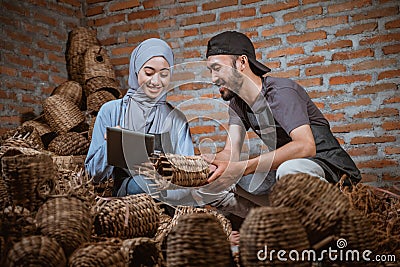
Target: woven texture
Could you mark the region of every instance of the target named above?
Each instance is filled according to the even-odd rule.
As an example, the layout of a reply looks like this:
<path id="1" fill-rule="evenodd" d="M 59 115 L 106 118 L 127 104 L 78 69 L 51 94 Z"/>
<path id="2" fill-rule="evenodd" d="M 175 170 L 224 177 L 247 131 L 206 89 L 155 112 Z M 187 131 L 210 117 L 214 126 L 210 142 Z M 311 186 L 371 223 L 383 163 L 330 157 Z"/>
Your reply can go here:
<path id="1" fill-rule="evenodd" d="M 231 260 L 230 245 L 226 238 L 222 228 L 219 222 L 213 215 L 204 213 L 194 213 L 190 214 L 182 215 L 176 225 L 168 236 L 167 243 L 167 266 L 175 267 L 180 266 L 197 266 L 201 267 L 208 266 L 230 266 Z"/>
<path id="2" fill-rule="evenodd" d="M 99 198 L 97 205 L 97 212 L 95 218 L 94 225 L 95 233 L 99 236 L 124 238 L 143 237 L 154 237 L 159 224 L 159 211 L 153 199 L 146 194 L 139 194 L 137 195 L 131 195 L 120 198 Z"/>
<path id="3" fill-rule="evenodd" d="M 37 227 L 41 234 L 51 237 L 57 240 L 63 248 L 66 255 L 68 256 L 83 243 L 88 242 L 90 238 L 93 220 L 88 202 L 84 201 L 75 197 L 57 197 L 47 200 L 40 208 L 36 215 L 36 221 Z"/>
<path id="4" fill-rule="evenodd" d="M 273 250 L 277 251 L 282 250 L 286 251 L 287 256 L 291 250 L 296 250 L 301 253 L 302 250 L 309 249 L 309 244 L 304 226 L 300 222 L 300 215 L 290 208 L 286 207 L 259 207 L 251 210 L 241 226 L 240 231 L 240 256 L 243 266 L 290 266 L 290 264 L 297 266 L 310 266 L 308 262 L 295 261 L 297 262 L 284 261 L 280 261 L 275 257 L 269 258 L 269 251 Z M 257 256 L 258 251 L 265 249 L 266 245 L 269 250 L 261 256 L 266 256 L 266 260 L 260 260 Z"/>
<path id="5" fill-rule="evenodd" d="M 48 146 L 48 150 L 60 156 L 79 155 L 85 155 L 87 152 L 90 144 L 88 140 L 82 134 L 75 132 L 70 132 L 61 134 L 52 140 Z"/>
<path id="6" fill-rule="evenodd" d="M 10 204 L 10 201 L 6 185 L 4 180 L 2 176 L 0 176 L 0 210 L 3 210 L 6 206 Z"/>
<path id="7" fill-rule="evenodd" d="M 42 141 L 41 137 L 37 130 L 32 126 L 25 125 L 21 126 L 20 126 L 15 129 L 9 131 L 3 136 L 3 140 L 1 144 L 3 146 L 17 147 L 21 147 L 39 149 L 44 149 L 44 145 Z"/>
<path id="8" fill-rule="evenodd" d="M 85 82 L 86 81 L 94 77 L 101 76 L 110 78 L 115 80 L 115 73 L 112 66 L 110 58 L 107 53 L 104 47 L 98 45 L 94 45 L 87 49 L 84 55 L 84 66 L 83 73 Z"/>
<path id="9" fill-rule="evenodd" d="M 116 99 L 114 95 L 110 92 L 106 90 L 100 90 L 90 94 L 87 98 L 87 109 L 88 111 L 97 112 L 99 111 L 102 105 L 109 101 L 115 100 Z"/>
<path id="10" fill-rule="evenodd" d="M 66 266 L 67 261 L 63 251 L 60 245 L 53 239 L 43 236 L 28 236 L 30 237 L 25 237 L 19 242 L 15 243 L 11 250 L 8 252 L 5 265 L 10 267 L 17 266 L 49 266 L 53 267 Z"/>
<path id="11" fill-rule="evenodd" d="M 189 187 L 194 187 L 203 185 L 207 183 L 209 172 L 208 163 L 199 156 L 185 156 L 173 154 L 165 154 L 156 159 L 155 166 L 156 170 L 163 178 L 172 183 L 177 185 Z"/>
<path id="12" fill-rule="evenodd" d="M 35 155 L 28 155 L 22 154 L 14 156 L 2 156 L 1 163 L 4 180 L 12 203 L 16 205 L 20 205 L 32 211 L 36 210 L 52 192 L 54 188 L 54 177 L 56 173 L 56 169 L 50 156 L 45 153 L 40 153 Z"/>
<path id="13" fill-rule="evenodd" d="M 121 94 L 117 80 L 115 80 L 111 78 L 103 76 L 96 76 L 86 81 L 84 88 L 84 89 L 86 96 L 88 96 L 93 93 L 100 90 L 105 90 L 111 92 L 116 98 L 120 98 Z"/>
<path id="14" fill-rule="evenodd" d="M 158 243 L 154 239 L 146 237 L 137 237 L 139 238 L 127 239 L 123 241 L 123 249 L 127 252 L 128 258 L 128 267 L 134 267 L 151 266 L 158 267 L 165 266 L 164 258 Z"/>
<path id="15" fill-rule="evenodd" d="M 121 240 L 115 239 L 111 239 L 93 243 L 85 243 L 73 253 L 69 259 L 69 267 L 88 266 L 99 267 L 118 266 L 123 267 L 127 266 L 127 258 L 126 254 L 122 249 L 122 244 Z"/>
<path id="16" fill-rule="evenodd" d="M 86 156 L 84 155 L 77 155 L 75 156 L 52 156 L 53 161 L 58 168 L 59 169 L 65 169 L 70 170 L 77 171 L 81 169 L 84 169 L 84 163 Z"/>
<path id="17" fill-rule="evenodd" d="M 68 74 L 69 80 L 72 80 L 77 82 L 83 86 L 85 83 L 84 75 L 83 74 L 84 64 L 84 60 L 83 55 L 77 54 L 79 55 L 67 57 L 66 62 L 66 66 Z"/>
<path id="18" fill-rule="evenodd" d="M 54 89 L 51 95 L 60 95 L 66 98 L 68 98 L 75 103 L 78 107 L 81 105 L 83 90 L 81 86 L 78 82 L 74 81 L 66 81 Z"/>
<path id="19" fill-rule="evenodd" d="M 324 182 L 317 178 L 306 174 L 291 174 L 283 177 L 274 185 L 270 194 L 271 205 L 276 207 L 281 205 L 290 207 L 299 212 L 301 216 L 301 222 L 305 227 L 311 243 L 312 244 L 324 238 L 332 232 L 334 227 L 339 223 L 345 212 L 349 207 L 349 203 L 345 196 L 340 192 L 338 188 L 331 184 Z"/>
<path id="20" fill-rule="evenodd" d="M 51 129 L 46 123 L 33 120 L 28 120 L 30 121 L 26 121 L 21 125 L 24 126 L 30 126 L 36 129 L 36 130 L 41 137 L 44 135 L 51 133 L 52 130 Z"/>
<path id="21" fill-rule="evenodd" d="M 96 31 L 92 29 L 84 27 L 78 27 L 69 32 L 68 36 L 66 54 L 67 58 L 70 58 L 79 55 L 83 55 L 86 51 L 87 49 L 93 45 L 98 45 L 99 43 L 96 36 Z"/>
<path id="22" fill-rule="evenodd" d="M 67 132 L 81 123 L 85 121 L 85 115 L 80 111 L 79 107 L 70 100 L 69 99 L 59 95 L 53 95 L 44 100 L 43 105 L 43 109 L 46 121 L 50 126 L 53 131 L 60 133 Z"/>

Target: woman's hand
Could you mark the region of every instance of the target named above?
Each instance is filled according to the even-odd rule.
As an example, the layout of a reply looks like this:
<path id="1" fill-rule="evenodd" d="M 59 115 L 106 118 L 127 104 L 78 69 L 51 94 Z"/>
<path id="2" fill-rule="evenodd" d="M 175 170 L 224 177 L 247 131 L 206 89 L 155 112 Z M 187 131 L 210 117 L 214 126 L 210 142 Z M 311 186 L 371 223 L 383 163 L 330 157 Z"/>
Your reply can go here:
<path id="1" fill-rule="evenodd" d="M 219 179 L 223 178 L 226 181 L 233 183 L 239 178 L 243 176 L 243 174 L 246 169 L 247 165 L 247 161 L 232 162 L 228 161 L 221 160 L 211 159 L 207 157 L 203 156 L 204 159 L 211 164 L 216 166 L 216 169 L 208 179 L 208 183 L 210 183 L 214 181 L 219 178 Z"/>

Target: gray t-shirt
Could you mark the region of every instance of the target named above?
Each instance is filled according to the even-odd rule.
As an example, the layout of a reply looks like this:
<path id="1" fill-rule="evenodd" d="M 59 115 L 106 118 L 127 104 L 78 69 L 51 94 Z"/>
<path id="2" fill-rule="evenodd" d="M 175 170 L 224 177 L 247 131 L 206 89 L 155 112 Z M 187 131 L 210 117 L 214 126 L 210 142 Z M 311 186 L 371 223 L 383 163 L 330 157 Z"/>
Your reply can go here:
<path id="1" fill-rule="evenodd" d="M 302 125 L 323 125 L 329 127 L 329 123 L 324 117 L 322 113 L 312 101 L 303 87 L 291 80 L 284 78 L 266 77 L 263 81 L 262 92 L 251 108 L 238 96 L 234 97 L 230 102 L 229 116 L 229 124 L 232 124 L 244 126 L 247 131 L 250 127 L 260 136 L 262 129 L 257 120 L 257 114 L 263 112 L 265 113 L 266 105 L 268 105 L 272 113 L 276 129 L 276 134 L 277 148 L 291 141 L 289 134 L 294 129 Z"/>

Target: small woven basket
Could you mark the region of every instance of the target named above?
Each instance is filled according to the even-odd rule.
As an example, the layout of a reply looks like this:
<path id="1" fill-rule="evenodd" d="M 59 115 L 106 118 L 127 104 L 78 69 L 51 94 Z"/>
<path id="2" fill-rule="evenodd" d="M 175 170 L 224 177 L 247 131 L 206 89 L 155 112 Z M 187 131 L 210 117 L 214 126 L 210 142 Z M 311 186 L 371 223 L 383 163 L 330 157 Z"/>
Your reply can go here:
<path id="1" fill-rule="evenodd" d="M 86 81 L 84 88 L 83 86 L 86 96 L 87 96 L 99 90 L 105 90 L 110 92 L 117 98 L 121 97 L 121 92 L 119 88 L 119 84 L 118 84 L 117 80 L 107 77 L 102 76 L 98 76 L 90 79 Z"/>
<path id="2" fill-rule="evenodd" d="M 301 222 L 305 227 L 311 244 L 318 242 L 330 235 L 333 231 L 333 228 L 339 223 L 345 212 L 350 206 L 349 202 L 344 195 L 340 192 L 338 188 L 331 184 L 323 181 L 315 177 L 305 174 L 300 173 L 287 175 L 283 177 L 274 185 L 270 194 L 271 205 L 276 207 L 281 205 L 290 207 L 299 212 L 301 216 Z"/>
<path id="3" fill-rule="evenodd" d="M 15 129 L 12 130 L 6 134 L 5 138 L 8 138 L 4 140 L 3 140 L 1 144 L 2 146 L 15 147 L 21 147 L 39 149 L 44 149 L 44 145 L 42 141 L 41 137 L 36 129 L 32 126 L 28 126 L 24 125 L 26 126 L 20 126 Z"/>
<path id="4" fill-rule="evenodd" d="M 90 240 L 93 219 L 89 203 L 78 198 L 64 196 L 66 197 L 55 197 L 48 200 L 42 205 L 36 215 L 36 221 L 37 227 L 41 234 L 51 237 L 57 240 L 63 248 L 66 255 L 68 256 L 82 244 Z"/>
<path id="5" fill-rule="evenodd" d="M 70 100 L 69 99 L 59 95 L 54 95 L 47 98 L 43 103 L 43 109 L 46 121 L 54 132 L 61 133 L 67 132 L 80 124 L 85 121 L 85 115 L 80 111 L 79 107 Z"/>
<path id="6" fill-rule="evenodd" d="M 89 47 L 93 46 L 94 45 L 99 45 L 99 41 L 98 41 L 96 36 L 97 34 L 95 30 L 90 28 L 82 27 L 78 27 L 69 32 L 68 36 L 66 53 L 66 57 L 67 59 L 78 55 L 83 55 Z"/>
<path id="7" fill-rule="evenodd" d="M 74 81 L 66 81 L 54 89 L 51 95 L 60 95 L 71 100 L 79 107 L 81 106 L 81 105 L 83 90 L 81 86 L 78 82 Z"/>
<path id="8" fill-rule="evenodd" d="M 158 267 L 165 266 L 164 258 L 158 243 L 154 239 L 146 237 L 137 237 L 139 238 L 128 239 L 124 240 L 122 245 L 128 256 L 128 267 L 134 267 L 151 266 Z"/>
<path id="9" fill-rule="evenodd" d="M 1 163 L 4 179 L 10 199 L 13 204 L 22 206 L 32 211 L 36 210 L 46 199 L 51 194 L 54 189 L 54 178 L 56 173 L 56 169 L 50 156 L 46 153 L 41 153 L 34 155 L 29 155 L 21 154 L 13 156 L 2 156 Z"/>
<path id="10" fill-rule="evenodd" d="M 48 150 L 55 153 L 55 154 L 60 156 L 79 155 L 85 155 L 87 152 L 90 144 L 88 140 L 82 134 L 75 132 L 70 132 L 61 134 L 52 140 L 48 146 Z"/>
<path id="11" fill-rule="evenodd" d="M 140 194 L 136 195 L 130 195 L 119 198 L 99 198 L 97 204 L 97 210 L 94 223 L 95 234 L 101 237 L 116 237 L 126 239 L 126 238 L 143 237 L 154 237 L 159 224 L 159 210 L 153 199 L 148 194 Z"/>
<path id="12" fill-rule="evenodd" d="M 91 112 L 98 112 L 103 104 L 105 104 L 105 103 L 116 99 L 114 95 L 110 92 L 106 90 L 100 90 L 90 94 L 87 98 L 87 110 Z"/>
<path id="13" fill-rule="evenodd" d="M 51 266 L 53 267 L 66 266 L 67 261 L 63 251 L 60 245 L 54 239 L 44 236 L 30 236 L 22 238 L 22 240 L 14 244 L 14 245 L 8 252 L 5 265 L 10 267 L 19 266 Z"/>
<path id="14" fill-rule="evenodd" d="M 112 66 L 110 58 L 107 53 L 106 49 L 103 47 L 98 45 L 94 45 L 87 49 L 84 55 L 84 71 L 83 69 L 84 80 L 86 81 L 94 77 L 101 76 L 107 77 L 115 80 L 115 73 Z"/>
<path id="15" fill-rule="evenodd" d="M 195 213 L 191 214 L 182 215 L 177 223 L 168 236 L 167 243 L 167 266 L 186 266 L 184 267 L 193 266 L 216 266 L 231 266 L 232 261 L 229 243 L 218 220 L 213 215 L 205 213 Z"/>
<path id="16" fill-rule="evenodd" d="M 282 207 L 258 207 L 251 210 L 242 224 L 240 230 L 240 259 L 244 266 L 306 266 L 310 266 L 310 262 L 294 261 L 280 261 L 275 257 L 270 258 L 270 251 L 273 250 L 277 251 L 282 250 L 286 251 L 286 255 L 289 255 L 289 251 L 295 250 L 300 253 L 304 250 L 309 249 L 309 243 L 304 226 L 300 222 L 300 215 L 291 208 L 280 206 Z M 264 251 L 261 255 L 260 260 L 258 257 L 260 249 Z"/>
<path id="17" fill-rule="evenodd" d="M 92 243 L 86 243 L 73 252 L 69 259 L 69 267 L 91 266 L 96 267 L 100 267 L 117 266 L 123 267 L 127 266 L 127 257 L 126 253 L 122 250 L 122 241 L 118 239 L 110 239 Z"/>
<path id="18" fill-rule="evenodd" d="M 209 170 L 208 163 L 203 159 L 199 156 L 187 156 L 172 154 L 166 153 L 168 154 L 162 155 L 156 159 L 155 166 L 157 171 L 165 180 L 169 181 L 174 184 L 187 187 L 192 187 L 201 186 L 207 183 L 207 181 L 209 174 Z"/>

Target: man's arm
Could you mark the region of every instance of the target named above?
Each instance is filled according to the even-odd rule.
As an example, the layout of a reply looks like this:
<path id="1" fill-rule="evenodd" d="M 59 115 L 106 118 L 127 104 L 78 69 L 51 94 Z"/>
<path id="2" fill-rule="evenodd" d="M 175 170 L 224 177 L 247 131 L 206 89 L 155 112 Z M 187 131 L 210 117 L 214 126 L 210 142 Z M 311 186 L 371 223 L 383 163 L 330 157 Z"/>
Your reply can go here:
<path id="1" fill-rule="evenodd" d="M 216 154 L 216 158 L 214 158 L 218 160 L 239 161 L 240 159 L 240 155 L 244 140 L 245 135 L 245 131 L 244 127 L 237 125 L 230 125 L 229 127 L 225 145 L 223 150 Z"/>

